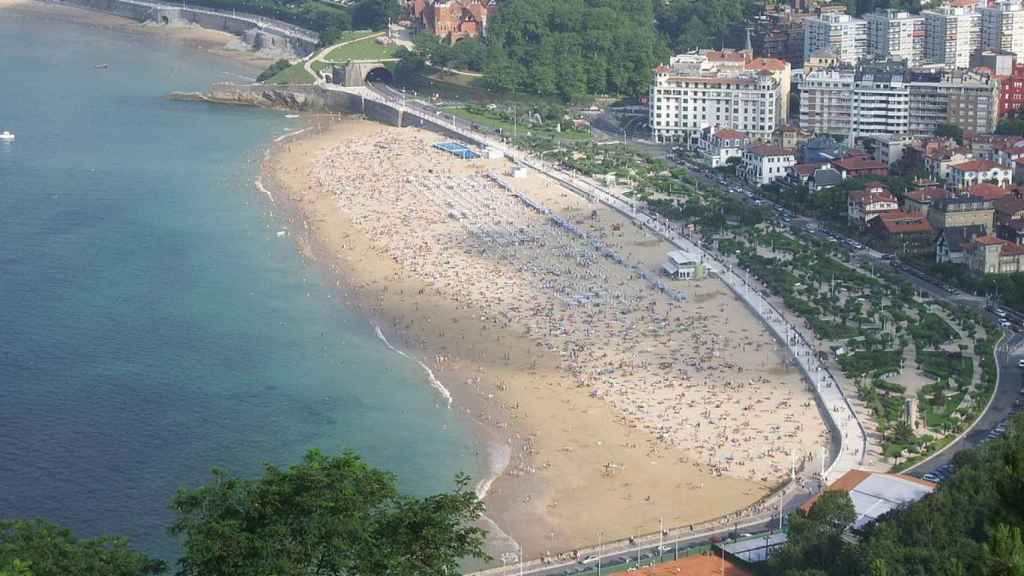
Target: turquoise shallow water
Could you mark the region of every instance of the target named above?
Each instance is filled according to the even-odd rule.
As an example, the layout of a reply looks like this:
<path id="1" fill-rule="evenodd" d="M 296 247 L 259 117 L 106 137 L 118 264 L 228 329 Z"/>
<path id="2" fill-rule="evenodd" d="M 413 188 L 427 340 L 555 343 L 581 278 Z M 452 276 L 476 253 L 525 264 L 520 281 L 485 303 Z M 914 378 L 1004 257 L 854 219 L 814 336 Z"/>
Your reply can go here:
<path id="1" fill-rule="evenodd" d="M 177 488 L 205 482 L 213 466 L 254 474 L 264 460 L 287 465 L 310 448 L 357 450 L 373 463 L 395 472 L 404 490 L 420 494 L 446 489 L 459 469 L 481 476 L 484 446 L 472 437 L 469 424 L 449 411 L 418 365 L 389 351 L 362 317 L 341 307 L 322 272 L 304 262 L 291 238 L 276 236 L 280 224 L 254 185 L 259 160 L 272 137 L 300 126 L 274 112 L 168 101 L 162 97 L 171 90 L 200 90 L 213 81 L 253 74 L 235 63 L 156 36 L 0 12 L 0 128 L 16 132 L 17 142 L 0 144 L 0 517 L 40 516 L 65 524 L 85 535 L 119 534 L 144 550 L 171 561 L 178 546 L 163 530 L 172 518 L 165 506 Z"/>

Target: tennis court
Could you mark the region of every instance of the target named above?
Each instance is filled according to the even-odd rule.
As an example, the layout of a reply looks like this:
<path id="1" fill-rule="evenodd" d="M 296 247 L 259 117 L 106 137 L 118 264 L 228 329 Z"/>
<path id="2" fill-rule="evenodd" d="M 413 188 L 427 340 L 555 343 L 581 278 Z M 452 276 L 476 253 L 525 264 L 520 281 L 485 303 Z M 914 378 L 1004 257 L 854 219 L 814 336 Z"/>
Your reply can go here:
<path id="1" fill-rule="evenodd" d="M 434 144 L 435 148 L 448 152 L 462 159 L 477 159 L 481 157 L 478 153 L 474 152 L 465 146 L 456 142 L 444 142 L 442 143 Z"/>

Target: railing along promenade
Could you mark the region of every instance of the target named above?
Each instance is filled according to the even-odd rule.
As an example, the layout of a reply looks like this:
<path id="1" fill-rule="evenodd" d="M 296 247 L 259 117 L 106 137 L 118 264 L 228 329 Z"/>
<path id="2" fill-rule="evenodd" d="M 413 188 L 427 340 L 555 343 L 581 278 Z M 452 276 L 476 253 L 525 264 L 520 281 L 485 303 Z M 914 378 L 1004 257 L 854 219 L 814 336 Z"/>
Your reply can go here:
<path id="1" fill-rule="evenodd" d="M 697 255 L 707 268 L 714 272 L 751 311 L 756 314 L 786 348 L 788 357 L 794 361 L 813 388 L 820 407 L 837 439 L 832 462 L 820 472 L 823 483 L 827 484 L 863 463 L 867 449 L 867 434 L 850 401 L 835 378 L 818 357 L 815 349 L 797 327 L 792 325 L 749 281 L 730 266 L 720 261 L 692 240 L 677 232 L 664 220 L 643 210 L 638 210 L 632 201 L 618 196 L 592 180 L 556 169 L 533 157 L 516 155 L 514 159 L 556 181 L 586 198 L 606 205 L 682 250 Z M 573 555 L 620 553 L 646 548 L 665 540 L 693 539 L 705 535 L 712 535 L 730 526 L 740 528 L 761 524 L 771 517 L 769 501 L 775 497 L 781 499 L 793 481 L 749 508 L 709 521 L 575 551 Z M 456 123 L 429 111 L 410 106 L 401 99 L 384 97 L 370 90 L 364 89 L 355 92 L 366 98 L 394 106 L 404 114 L 410 114 L 460 135 L 468 141 L 497 148 L 506 148 L 503 143 L 492 141 L 483 135 L 461 127 Z M 500 576 L 521 570 L 553 569 L 574 563 L 563 554 L 555 558 L 530 561 L 525 567 L 505 566 L 478 572 L 475 576 Z"/>

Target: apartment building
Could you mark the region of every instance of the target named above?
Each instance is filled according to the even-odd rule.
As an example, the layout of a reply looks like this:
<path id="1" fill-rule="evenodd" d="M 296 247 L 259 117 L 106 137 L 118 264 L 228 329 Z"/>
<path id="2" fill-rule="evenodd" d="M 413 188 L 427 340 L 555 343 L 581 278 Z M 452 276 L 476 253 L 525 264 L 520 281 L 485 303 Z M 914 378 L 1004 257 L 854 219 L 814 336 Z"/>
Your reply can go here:
<path id="1" fill-rule="evenodd" d="M 765 64 L 763 59 L 754 60 L 740 52 L 702 52 L 674 56 L 669 66 L 658 66 L 650 92 L 650 114 L 649 121 L 653 138 L 658 142 L 682 142 L 692 144 L 701 130 L 710 126 L 742 131 L 753 140 L 765 142 L 771 141 L 773 133 L 784 124 L 785 112 L 782 103 L 789 92 L 788 66 L 783 66 L 783 70 L 774 71 L 778 66 Z"/>
<path id="2" fill-rule="evenodd" d="M 995 130 L 998 118 L 998 82 L 989 75 L 965 70 L 914 73 L 910 86 L 910 134 L 931 134 L 939 124 L 946 123 L 957 125 L 967 133 L 990 134 Z"/>
<path id="3" fill-rule="evenodd" d="M 981 16 L 972 5 L 945 5 L 938 8 L 920 12 L 925 21 L 925 33 L 924 56 L 927 62 L 942 65 L 948 68 L 965 68 L 969 66 L 971 54 L 981 47 Z"/>
<path id="4" fill-rule="evenodd" d="M 744 152 L 738 170 L 738 174 L 747 181 L 755 186 L 766 185 L 786 177 L 790 167 L 796 164 L 794 151 L 771 145 L 749 146 Z"/>
<path id="5" fill-rule="evenodd" d="M 790 63 L 793 68 L 798 69 L 803 66 L 804 56 L 804 19 L 788 12 L 783 14 L 773 14 L 757 17 L 754 21 L 751 33 L 752 48 L 757 57 L 776 58 Z"/>
<path id="6" fill-rule="evenodd" d="M 817 133 L 857 136 L 906 134 L 909 130 L 909 92 L 908 72 L 904 66 L 894 63 L 890 65 L 866 65 L 855 68 L 843 67 L 816 70 L 805 76 L 800 86 L 800 128 Z"/>
<path id="7" fill-rule="evenodd" d="M 996 2 L 990 6 L 977 8 L 981 19 L 981 47 L 989 49 L 1013 53 L 1019 55 L 1024 54 L 1024 4 L 1019 0 L 1003 0 Z"/>
<path id="8" fill-rule="evenodd" d="M 864 20 L 853 17 L 847 14 L 833 13 L 822 13 L 818 17 L 807 19 L 804 24 L 804 58 L 805 62 L 810 58 L 811 54 L 823 48 L 831 49 L 840 62 L 853 65 L 867 54 L 867 24 Z"/>
<path id="9" fill-rule="evenodd" d="M 959 126 L 966 132 L 988 135 L 995 130 L 998 107 L 998 82 L 986 74 L 963 70 L 941 71 L 911 71 L 901 62 L 868 63 L 854 68 L 843 66 L 817 70 L 805 75 L 800 85 L 800 127 L 811 132 L 860 136 L 932 134 L 939 124 L 949 123 Z"/>
<path id="10" fill-rule="evenodd" d="M 891 10 L 885 10 L 864 15 L 863 18 L 867 24 L 867 50 L 868 54 L 884 59 L 902 60 L 909 66 L 916 66 L 924 63 L 925 21 L 923 16 Z"/>

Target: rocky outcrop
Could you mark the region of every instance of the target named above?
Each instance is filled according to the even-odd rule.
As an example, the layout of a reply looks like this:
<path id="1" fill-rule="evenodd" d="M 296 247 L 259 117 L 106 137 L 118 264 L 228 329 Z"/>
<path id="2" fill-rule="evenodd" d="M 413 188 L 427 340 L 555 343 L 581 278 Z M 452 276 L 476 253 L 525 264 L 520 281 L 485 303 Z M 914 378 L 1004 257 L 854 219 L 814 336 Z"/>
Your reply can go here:
<path id="1" fill-rule="evenodd" d="M 314 86 L 298 86 L 278 87 L 263 85 L 214 85 L 209 92 L 172 92 L 169 97 L 176 100 L 199 101 L 226 104 L 256 106 L 299 111 L 322 110 L 326 107 L 323 99 L 317 94 Z"/>

